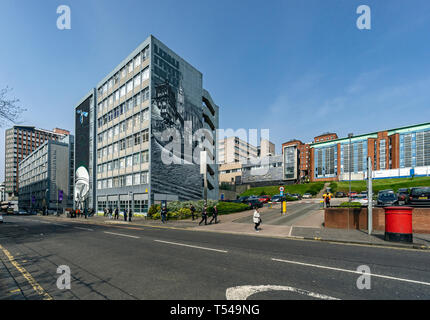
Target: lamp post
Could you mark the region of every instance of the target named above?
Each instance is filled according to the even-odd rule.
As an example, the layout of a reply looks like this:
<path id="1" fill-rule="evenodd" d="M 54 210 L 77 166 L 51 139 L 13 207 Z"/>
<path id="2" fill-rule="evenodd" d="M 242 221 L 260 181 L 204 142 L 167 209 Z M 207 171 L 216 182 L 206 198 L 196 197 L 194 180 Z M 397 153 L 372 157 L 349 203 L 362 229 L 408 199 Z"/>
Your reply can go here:
<path id="1" fill-rule="evenodd" d="M 349 202 L 351 202 L 351 144 L 351 140 L 353 136 L 353 133 L 349 133 L 348 135 L 349 141 L 349 152 L 348 156 L 349 168 Z"/>

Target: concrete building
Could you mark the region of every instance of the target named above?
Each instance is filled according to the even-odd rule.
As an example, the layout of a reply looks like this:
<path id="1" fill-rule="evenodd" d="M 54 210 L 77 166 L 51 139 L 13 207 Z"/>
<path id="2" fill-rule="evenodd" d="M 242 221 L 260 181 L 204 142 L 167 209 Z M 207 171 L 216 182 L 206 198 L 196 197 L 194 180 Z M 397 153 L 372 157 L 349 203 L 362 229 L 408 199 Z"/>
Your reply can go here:
<path id="1" fill-rule="evenodd" d="M 309 181 L 310 166 L 311 160 L 310 143 L 303 143 L 301 140 L 294 139 L 287 142 L 282 145 L 282 153 L 284 156 L 285 179 L 290 179 L 297 180 L 301 182 Z M 294 152 L 294 156 L 291 155 L 291 152 Z"/>
<path id="2" fill-rule="evenodd" d="M 276 155 L 275 148 L 275 144 L 266 139 L 261 139 L 260 142 L 260 146 L 257 147 L 257 156 L 261 158 L 272 156 Z"/>
<path id="3" fill-rule="evenodd" d="M 5 137 L 5 190 L 10 199 L 17 196 L 19 187 L 18 181 L 19 171 L 19 163 L 27 156 L 37 149 L 41 145 L 50 140 L 58 141 L 60 139 L 69 134 L 69 131 L 57 128 L 52 131 L 42 129 L 38 129 L 33 126 L 15 126 L 6 130 Z"/>
<path id="4" fill-rule="evenodd" d="M 283 159 L 283 155 L 267 156 L 260 164 L 250 164 L 252 163 L 243 164 L 242 169 L 242 176 L 241 178 L 242 184 L 249 184 L 252 186 L 263 186 L 267 185 L 288 184 L 285 178 Z"/>
<path id="5" fill-rule="evenodd" d="M 84 167 L 88 173 L 81 169 L 79 175 L 80 186 L 79 197 L 83 198 L 84 194 L 88 194 L 87 204 L 100 212 L 107 207 L 133 210 L 135 214 L 145 214 L 151 204 L 163 201 L 202 199 L 203 193 L 203 177 L 200 173 L 200 151 L 207 150 L 208 158 L 206 172 L 208 184 L 208 199 L 218 199 L 218 172 L 215 148 L 216 136 L 219 120 L 219 107 L 215 104 L 208 91 L 203 89 L 203 74 L 196 69 L 153 36 L 150 36 L 101 81 L 76 107 L 77 127 L 81 126 L 81 110 L 84 115 L 82 133 L 77 133 L 76 154 L 87 151 L 88 157 L 77 161 L 76 168 Z M 87 102 L 85 111 L 80 104 Z M 85 186 L 85 179 L 88 180 L 88 191 Z"/>
<path id="6" fill-rule="evenodd" d="M 5 190 L 5 186 L 4 181 L 1 185 L 0 183 L 0 202 L 6 201 L 7 199 L 7 194 Z"/>
<path id="7" fill-rule="evenodd" d="M 388 178 L 418 176 L 425 176 L 430 175 L 430 123 L 410 126 L 353 136 L 351 139 L 347 138 L 327 140 L 323 142 L 316 142 L 311 145 L 311 181 L 328 181 L 349 180 L 350 171 L 352 180 L 362 180 L 366 178 L 367 164 L 367 157 L 371 158 L 374 178 Z"/>
<path id="8" fill-rule="evenodd" d="M 31 153 L 20 162 L 19 181 L 19 198 L 18 203 L 20 208 L 28 210 L 42 210 L 45 208 L 56 211 L 58 209 L 61 213 L 64 209 L 73 207 L 73 196 L 74 136 L 70 135 L 66 135 L 60 141 L 48 140 Z"/>
<path id="9" fill-rule="evenodd" d="M 314 137 L 314 143 L 325 142 L 325 141 L 329 141 L 333 140 L 338 139 L 338 137 L 336 133 L 331 133 L 327 132 L 329 133 L 324 133 L 318 136 Z"/>
<path id="10" fill-rule="evenodd" d="M 257 147 L 243 140 L 238 137 L 233 136 L 222 139 L 218 141 L 218 150 L 219 164 L 226 164 L 237 163 L 248 159 L 251 157 L 256 158 L 259 156 Z"/>

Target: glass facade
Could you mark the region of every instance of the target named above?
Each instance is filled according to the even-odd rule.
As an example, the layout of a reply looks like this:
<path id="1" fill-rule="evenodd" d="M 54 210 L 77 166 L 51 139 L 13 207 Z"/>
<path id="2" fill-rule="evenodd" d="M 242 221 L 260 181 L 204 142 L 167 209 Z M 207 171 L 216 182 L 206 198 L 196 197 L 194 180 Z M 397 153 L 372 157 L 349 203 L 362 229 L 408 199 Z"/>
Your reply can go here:
<path id="1" fill-rule="evenodd" d="M 367 140 L 360 141 L 355 141 L 351 143 L 351 148 L 349 142 L 344 142 L 346 143 L 341 144 L 341 173 L 350 173 L 348 172 L 354 173 L 363 172 L 367 170 L 367 160 L 366 162 L 368 152 L 367 147 Z"/>
<path id="2" fill-rule="evenodd" d="M 419 131 L 400 134 L 400 168 L 408 168 L 424 166 L 430 166 L 430 129 L 429 129 Z"/>
<path id="3" fill-rule="evenodd" d="M 337 177 L 337 169 L 338 165 L 337 160 L 337 145 L 331 145 L 333 146 L 321 147 L 316 147 L 314 153 L 315 157 L 314 164 L 315 164 L 314 171 L 316 179 Z"/>

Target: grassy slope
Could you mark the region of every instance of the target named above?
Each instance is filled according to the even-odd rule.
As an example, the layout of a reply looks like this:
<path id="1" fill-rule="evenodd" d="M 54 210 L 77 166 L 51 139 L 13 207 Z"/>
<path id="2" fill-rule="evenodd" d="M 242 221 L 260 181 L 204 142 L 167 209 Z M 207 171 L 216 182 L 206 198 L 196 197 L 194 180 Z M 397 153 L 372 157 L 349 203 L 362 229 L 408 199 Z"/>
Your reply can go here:
<path id="1" fill-rule="evenodd" d="M 303 184 L 297 185 L 289 185 L 285 186 L 285 190 L 284 193 L 298 193 L 302 195 L 308 191 L 312 190 L 317 193 L 323 188 L 324 184 L 323 182 L 316 182 L 314 183 Z M 273 196 L 274 195 L 279 195 L 279 186 L 270 186 L 266 187 L 258 187 L 252 188 L 248 190 L 241 194 L 241 196 L 246 196 L 255 195 L 259 196 L 261 194 Z"/>
<path id="2" fill-rule="evenodd" d="M 400 188 L 406 188 L 422 186 L 430 186 L 430 177 L 416 177 L 414 178 L 409 178 L 387 179 L 379 179 L 373 180 L 373 191 L 378 192 L 385 189 L 392 189 L 396 192 Z M 349 181 L 344 181 L 340 182 L 336 182 L 331 184 L 332 188 L 334 192 L 338 191 L 349 192 Z M 351 181 L 351 190 L 354 191 L 359 192 L 367 190 L 367 181 Z"/>

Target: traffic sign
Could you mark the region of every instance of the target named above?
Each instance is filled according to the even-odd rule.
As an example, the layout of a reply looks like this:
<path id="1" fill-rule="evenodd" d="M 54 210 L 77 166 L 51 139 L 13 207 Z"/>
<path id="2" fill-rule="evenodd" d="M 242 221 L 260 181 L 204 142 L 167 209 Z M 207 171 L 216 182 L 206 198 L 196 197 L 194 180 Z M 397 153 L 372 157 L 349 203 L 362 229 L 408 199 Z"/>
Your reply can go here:
<path id="1" fill-rule="evenodd" d="M 280 188 L 279 186 L 279 191 L 282 192 L 285 190 L 283 186 L 281 186 Z"/>

